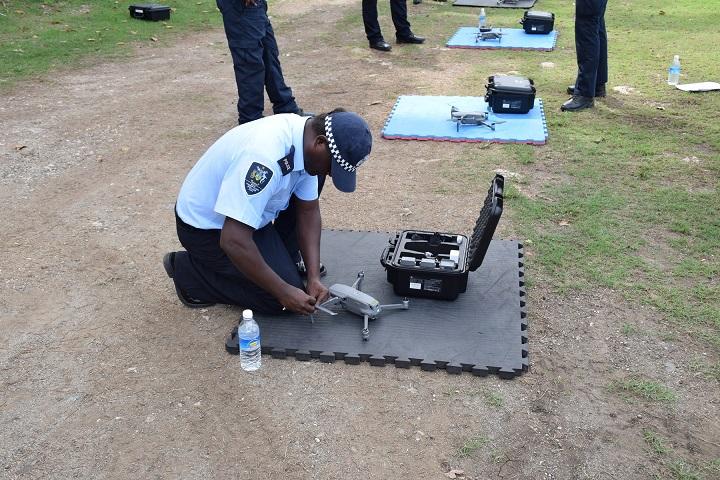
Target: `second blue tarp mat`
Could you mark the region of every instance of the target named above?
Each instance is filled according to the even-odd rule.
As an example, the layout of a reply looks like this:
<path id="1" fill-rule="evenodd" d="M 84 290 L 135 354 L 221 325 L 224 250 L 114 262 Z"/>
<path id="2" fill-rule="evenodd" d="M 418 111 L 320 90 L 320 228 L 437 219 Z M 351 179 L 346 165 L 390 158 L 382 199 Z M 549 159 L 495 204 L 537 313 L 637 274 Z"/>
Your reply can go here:
<path id="1" fill-rule="evenodd" d="M 501 28 L 493 29 L 493 32 L 502 32 L 502 39 L 483 40 L 477 39 L 478 27 L 461 27 L 448 41 L 446 46 L 450 48 L 502 49 L 529 50 L 533 50 L 550 51 L 554 49 L 556 42 L 558 33 L 555 29 L 551 33 L 541 35 L 533 34 L 527 34 L 523 29 L 507 28 Z"/>
<path id="2" fill-rule="evenodd" d="M 389 139 L 424 140 L 467 142 L 522 143 L 539 145 L 546 144 L 548 135 L 542 101 L 536 97 L 534 107 L 526 114 L 491 114 L 490 121 L 505 122 L 496 124 L 494 131 L 485 126 L 462 125 L 457 129 L 457 123 L 451 120 L 450 113 L 452 105 L 463 111 L 473 111 L 484 112 L 488 109 L 483 97 L 447 96 L 400 96 L 384 126 L 382 137 Z"/>

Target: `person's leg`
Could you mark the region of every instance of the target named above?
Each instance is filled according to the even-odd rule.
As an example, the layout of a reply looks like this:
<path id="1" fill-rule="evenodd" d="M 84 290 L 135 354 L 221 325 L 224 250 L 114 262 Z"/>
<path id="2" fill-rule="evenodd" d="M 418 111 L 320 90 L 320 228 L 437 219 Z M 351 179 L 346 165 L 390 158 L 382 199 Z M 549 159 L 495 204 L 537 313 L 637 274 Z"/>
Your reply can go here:
<path id="1" fill-rule="evenodd" d="M 263 46 L 261 41 L 265 34 L 265 29 L 267 18 L 261 7 L 245 7 L 244 2 L 237 0 L 217 0 L 217 4 L 222 14 L 225 31 L 233 61 L 234 70 L 238 93 L 238 120 L 240 124 L 261 118 L 263 113 L 264 103 L 265 66 L 263 59 Z"/>
<path id="2" fill-rule="evenodd" d="M 600 19 L 598 16 L 592 15 L 590 16 L 577 16 L 575 20 L 575 31 L 576 53 L 578 68 L 578 73 L 576 81 L 574 94 L 577 96 L 590 97 L 594 97 L 597 80 L 599 60 L 600 60 L 600 43 L 599 39 Z"/>
<path id="3" fill-rule="evenodd" d="M 202 301 L 237 305 L 265 313 L 279 313 L 283 308 L 275 298 L 248 279 L 235 267 L 219 246 L 220 230 L 200 230 L 186 224 L 176 217 L 178 236 L 181 243 L 186 250 L 175 253 L 174 272 L 174 280 L 177 287 L 188 296 Z M 299 288 L 304 288 L 295 264 L 274 227 L 270 225 L 254 232 L 253 238 L 266 263 L 286 282 Z"/>
<path id="4" fill-rule="evenodd" d="M 409 38 L 412 34 L 411 27 L 407 17 L 407 5 L 406 0 L 390 0 L 391 14 L 392 19 L 396 32 L 396 38 Z"/>
<path id="5" fill-rule="evenodd" d="M 268 20 L 267 32 L 262 42 L 263 46 L 263 57 L 265 65 L 265 87 L 269 98 L 273 106 L 273 113 L 297 113 L 299 109 L 290 87 L 286 85 L 282 71 L 279 56 L 279 51 L 271 24 Z"/>
<path id="6" fill-rule="evenodd" d="M 599 58 L 596 85 L 596 90 L 604 89 L 606 84 L 608 81 L 608 68 L 607 45 L 607 35 L 604 17 L 607 3 L 607 0 L 605 0 L 602 7 L 602 12 L 600 16 L 599 33 Z"/>
<path id="7" fill-rule="evenodd" d="M 362 0 L 362 11 L 365 33 L 370 44 L 383 40 L 383 36 L 381 30 L 378 20 L 377 4 L 377 0 Z"/>

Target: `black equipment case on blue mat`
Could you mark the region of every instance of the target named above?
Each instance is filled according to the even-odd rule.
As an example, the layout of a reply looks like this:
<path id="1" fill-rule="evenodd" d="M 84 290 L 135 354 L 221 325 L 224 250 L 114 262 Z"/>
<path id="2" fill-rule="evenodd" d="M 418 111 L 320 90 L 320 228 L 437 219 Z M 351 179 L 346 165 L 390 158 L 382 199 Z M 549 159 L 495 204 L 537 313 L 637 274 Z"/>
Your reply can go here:
<path id="1" fill-rule="evenodd" d="M 477 270 L 481 265 L 501 215 L 503 207 L 504 176 L 496 175 L 489 190 L 470 239 L 461 234 L 408 230 L 397 233 L 390 240 L 390 244 L 381 254 L 381 264 L 385 267 L 388 281 L 393 284 L 394 292 L 399 295 L 450 300 L 456 299 L 459 294 L 466 291 L 469 272 Z"/>
<path id="2" fill-rule="evenodd" d="M 487 92 L 485 96 L 485 100 L 489 108 L 495 113 L 512 113 L 523 114 L 527 113 L 532 109 L 534 105 L 536 89 L 532 80 L 525 77 L 505 75 L 496 75 L 488 77 Z"/>
<path id="3" fill-rule="evenodd" d="M 171 10 L 169 6 L 165 6 L 158 4 L 135 4 L 129 6 L 130 17 L 138 19 L 157 21 L 162 20 L 169 20 Z"/>
<path id="4" fill-rule="evenodd" d="M 526 34 L 548 34 L 553 30 L 555 17 L 553 13 L 534 10 L 529 10 L 524 12 L 524 16 L 520 21 Z"/>

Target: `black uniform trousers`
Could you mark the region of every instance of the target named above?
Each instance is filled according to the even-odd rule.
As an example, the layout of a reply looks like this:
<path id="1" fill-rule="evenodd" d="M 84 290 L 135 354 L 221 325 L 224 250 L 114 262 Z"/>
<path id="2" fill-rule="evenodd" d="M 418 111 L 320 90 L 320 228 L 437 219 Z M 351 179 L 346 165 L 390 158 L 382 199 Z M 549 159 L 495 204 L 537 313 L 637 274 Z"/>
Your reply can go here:
<path id="1" fill-rule="evenodd" d="M 593 97 L 597 88 L 606 84 L 608 80 L 607 37 L 604 16 L 608 0 L 576 0 L 575 36 L 578 71 L 575 87 L 576 94 L 588 97 Z"/>
<path id="2" fill-rule="evenodd" d="M 370 43 L 374 43 L 384 39 L 381 30 L 378 20 L 377 0 L 362 0 L 362 13 L 365 31 L 367 38 Z M 396 32 L 396 36 L 400 38 L 412 36 L 410 25 L 407 19 L 407 7 L 406 0 L 390 0 L 391 14 L 392 19 Z"/>
<path id="3" fill-rule="evenodd" d="M 272 26 L 267 15 L 267 0 L 256 0 L 256 6 L 246 7 L 243 0 L 217 0 L 217 5 L 222 14 L 225 31 L 232 57 L 238 93 L 238 120 L 241 124 L 261 118 L 263 114 L 265 89 L 272 104 L 274 113 L 297 113 L 299 109 L 291 90 L 285 83 L 279 59 L 279 51 Z"/>
<path id="4" fill-rule="evenodd" d="M 176 252 L 173 279 L 177 287 L 190 297 L 201 301 L 237 305 L 263 313 L 275 314 L 282 312 L 282 306 L 277 299 L 254 283 L 235 267 L 220 246 L 221 229 L 199 229 L 185 223 L 176 213 L 176 225 L 178 238 L 186 251 Z M 303 290 L 304 285 L 296 264 L 299 259 L 299 247 L 296 231 L 296 197 L 292 196 L 287 209 L 281 212 L 273 222 L 253 232 L 253 238 L 263 258 L 273 271 L 287 283 Z M 321 191 L 326 177 L 318 175 L 319 191 Z"/>

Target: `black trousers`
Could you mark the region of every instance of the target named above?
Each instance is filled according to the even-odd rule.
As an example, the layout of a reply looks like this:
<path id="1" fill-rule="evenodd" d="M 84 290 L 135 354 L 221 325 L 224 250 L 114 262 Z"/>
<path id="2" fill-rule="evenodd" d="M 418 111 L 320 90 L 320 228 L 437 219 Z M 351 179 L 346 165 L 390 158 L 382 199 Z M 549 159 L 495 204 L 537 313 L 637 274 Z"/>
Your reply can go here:
<path id="1" fill-rule="evenodd" d="M 235 267 L 220 246 L 220 229 L 199 229 L 185 223 L 176 213 L 176 225 L 178 238 L 186 251 L 180 251 L 175 254 L 174 282 L 188 296 L 201 301 L 237 305 L 263 313 L 275 314 L 282 311 L 282 306 L 277 299 L 254 283 Z M 293 195 L 287 209 L 280 213 L 274 222 L 254 232 L 253 238 L 264 260 L 276 274 L 289 284 L 304 290 L 303 280 L 298 272 L 296 263 L 300 258 L 297 236 L 297 214 L 296 205 L 297 199 Z M 322 191 L 326 177 L 318 175 L 319 191 Z"/>
<path id="2" fill-rule="evenodd" d="M 374 43 L 383 39 L 380 26 L 378 21 L 377 0 L 362 0 L 362 13 L 365 31 L 367 38 L 370 43 Z M 410 28 L 410 24 L 407 19 L 407 7 L 406 0 L 390 0 L 391 12 L 392 21 L 395 27 L 397 37 L 409 37 L 412 33 Z"/>
<path id="3" fill-rule="evenodd" d="M 243 0 L 216 0 L 217 5 L 222 14 L 225 31 L 233 61 L 234 70 L 238 93 L 238 120 L 240 124 L 258 119 L 263 116 L 265 89 L 272 104 L 274 113 L 296 113 L 298 108 L 291 90 L 285 83 L 279 59 L 279 51 L 272 26 L 268 17 L 266 0 L 256 0 L 256 6 L 246 7 Z"/>
<path id="4" fill-rule="evenodd" d="M 607 38 L 604 16 L 608 0 L 576 0 L 575 36 L 578 71 L 575 87 L 577 93 L 582 96 L 593 97 L 597 88 L 607 83 L 608 79 Z"/>

